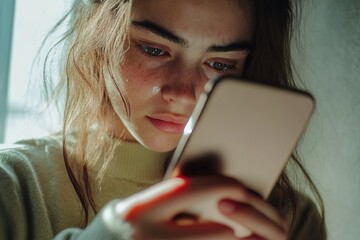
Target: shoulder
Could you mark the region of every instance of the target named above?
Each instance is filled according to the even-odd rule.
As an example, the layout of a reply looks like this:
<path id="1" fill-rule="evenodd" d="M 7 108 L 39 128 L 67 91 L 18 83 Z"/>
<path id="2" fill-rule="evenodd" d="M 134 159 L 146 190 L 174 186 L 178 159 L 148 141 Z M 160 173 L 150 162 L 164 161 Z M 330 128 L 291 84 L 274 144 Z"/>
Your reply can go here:
<path id="1" fill-rule="evenodd" d="M 16 142 L 12 144 L 0 144 L 0 152 L 1 156 L 7 155 L 8 154 L 12 155 L 13 154 L 21 154 L 19 153 L 28 154 L 40 154 L 49 153 L 49 150 L 54 150 L 61 148 L 62 144 L 62 136 L 60 135 L 52 135 L 50 136 L 43 137 L 41 138 L 37 138 L 22 140 Z"/>
<path id="2" fill-rule="evenodd" d="M 302 239 L 315 240 L 322 240 L 326 239 L 326 231 L 324 219 L 320 213 L 318 207 L 312 199 L 307 195 L 294 189 L 292 194 L 280 194 L 279 191 L 275 191 L 270 195 L 269 201 L 272 205 L 278 209 L 286 216 L 287 216 L 290 222 L 290 226 L 289 239 L 292 240 Z M 290 198 L 289 195 L 293 195 L 293 199 Z"/>
<path id="3" fill-rule="evenodd" d="M 296 202 L 295 215 L 293 219 L 293 227 L 291 232 L 292 236 L 305 236 L 307 240 L 314 239 L 319 240 L 326 239 L 325 222 L 323 217 L 320 213 L 318 207 L 312 199 L 308 196 L 299 192 L 295 193 L 296 198 Z M 305 239 L 302 237 L 297 237 L 296 239 Z"/>
<path id="4" fill-rule="evenodd" d="M 57 135 L 35 139 L 22 140 L 17 142 L 13 144 L 0 144 L 0 166 L 10 165 L 19 167 L 24 166 L 35 165 L 40 162 L 46 162 L 45 159 L 53 159 L 62 156 L 62 149 L 61 136 Z"/>
<path id="5" fill-rule="evenodd" d="M 29 238 L 29 236 L 38 236 L 37 239 L 45 239 L 52 235 L 52 227 L 49 220 L 49 210 L 48 206 L 50 202 L 54 202 L 51 197 L 51 188 L 54 184 L 55 172 L 60 167 L 62 147 L 57 137 L 45 137 L 47 138 L 25 140 L 12 144 L 0 145 L 0 210 L 0 238 L 8 239 L 8 236 L 19 236 L 19 238 Z M 31 229 L 27 227 L 30 222 L 33 224 Z"/>
<path id="6" fill-rule="evenodd" d="M 46 180 L 41 178 L 45 175 L 50 175 L 46 173 L 56 172 L 59 168 L 63 168 L 63 160 L 61 138 L 58 136 L 52 136 L 36 139 L 23 140 L 12 144 L 4 144 L 0 145 L 0 177 L 3 186 L 4 181 L 11 184 L 18 183 L 23 183 L 25 186 L 27 181 L 33 181 Z"/>

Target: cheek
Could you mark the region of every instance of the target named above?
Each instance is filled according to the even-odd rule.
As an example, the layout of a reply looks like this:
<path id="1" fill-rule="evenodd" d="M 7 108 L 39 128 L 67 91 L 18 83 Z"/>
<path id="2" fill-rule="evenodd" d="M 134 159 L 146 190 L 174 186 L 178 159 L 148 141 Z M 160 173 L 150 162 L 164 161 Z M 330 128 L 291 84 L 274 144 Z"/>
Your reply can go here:
<path id="1" fill-rule="evenodd" d="M 126 54 L 124 61 L 121 67 L 121 73 L 123 80 L 123 90 L 125 95 L 129 97 L 138 96 L 149 97 L 159 92 L 163 83 L 164 79 L 166 79 L 166 71 L 162 68 L 155 68 L 147 61 L 141 56 L 136 56 L 139 55 L 128 53 L 130 54 Z"/>
<path id="2" fill-rule="evenodd" d="M 143 62 L 141 62 L 125 60 L 125 61 L 121 68 L 121 74 L 124 82 L 126 86 L 133 85 L 138 85 L 140 86 L 144 84 L 149 84 L 154 74 L 149 74 L 146 70 Z"/>

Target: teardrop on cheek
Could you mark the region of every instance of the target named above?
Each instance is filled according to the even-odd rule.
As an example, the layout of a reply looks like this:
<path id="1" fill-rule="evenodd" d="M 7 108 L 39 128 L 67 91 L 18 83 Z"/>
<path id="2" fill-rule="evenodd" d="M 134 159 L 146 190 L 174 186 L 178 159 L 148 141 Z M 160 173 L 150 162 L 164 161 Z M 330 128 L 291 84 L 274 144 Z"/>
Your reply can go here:
<path id="1" fill-rule="evenodd" d="M 152 95 L 155 95 L 159 93 L 160 91 L 160 87 L 158 86 L 156 86 L 152 88 Z"/>

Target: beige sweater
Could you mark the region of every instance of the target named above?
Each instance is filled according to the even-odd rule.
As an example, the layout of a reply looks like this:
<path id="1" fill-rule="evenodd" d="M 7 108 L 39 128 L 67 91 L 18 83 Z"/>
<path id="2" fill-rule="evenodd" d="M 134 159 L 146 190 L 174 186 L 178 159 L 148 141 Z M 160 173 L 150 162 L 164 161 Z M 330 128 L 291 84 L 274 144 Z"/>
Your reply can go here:
<path id="1" fill-rule="evenodd" d="M 109 213 L 117 200 L 111 201 L 115 199 L 122 199 L 132 194 L 142 190 L 160 181 L 163 177 L 166 154 L 153 152 L 136 143 L 122 142 L 115 150 L 114 158 L 108 167 L 101 185 L 101 190 L 94 191 L 94 199 L 98 208 L 103 210 L 95 216 L 90 216 L 91 222 L 84 230 L 79 228 L 82 218 L 82 211 L 80 203 L 66 172 L 63 160 L 61 136 L 55 136 L 39 139 L 21 141 L 13 145 L 1 145 L 0 150 L 0 240 L 23 239 L 76 239 L 130 239 L 131 230 L 129 226 L 118 218 L 112 223 L 116 227 L 105 224 L 104 219 L 104 211 Z M 306 198 L 302 197 L 296 226 L 292 230 L 290 239 L 314 239 L 319 240 L 326 238 L 323 232 L 320 237 L 314 235 L 319 225 L 319 215 L 313 203 Z M 99 171 L 96 167 L 92 170 L 94 174 Z M 282 210 L 289 213 L 288 208 Z"/>

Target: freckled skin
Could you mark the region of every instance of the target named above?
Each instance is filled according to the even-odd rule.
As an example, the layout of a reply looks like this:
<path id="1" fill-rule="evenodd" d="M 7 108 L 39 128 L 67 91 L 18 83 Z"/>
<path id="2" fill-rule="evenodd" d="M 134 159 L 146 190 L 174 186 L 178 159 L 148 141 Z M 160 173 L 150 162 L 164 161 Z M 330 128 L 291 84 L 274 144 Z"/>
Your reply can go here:
<path id="1" fill-rule="evenodd" d="M 125 54 L 124 61 L 121 67 L 122 79 L 115 79 L 116 83 L 120 88 L 128 102 L 131 110 L 131 120 L 127 118 L 121 98 L 112 81 L 107 78 L 106 85 L 113 108 L 116 113 L 116 118 L 109 120 L 109 129 L 115 137 L 119 137 L 125 128 L 123 137 L 130 141 L 137 141 L 149 149 L 162 152 L 174 149 L 182 134 L 160 131 L 147 119 L 157 114 L 168 113 L 189 117 L 206 82 L 210 79 L 226 73 L 216 72 L 206 64 L 210 59 L 226 58 L 237 59 L 238 68 L 235 72 L 241 74 L 246 57 L 238 53 L 207 53 L 208 47 L 214 45 L 222 45 L 242 40 L 251 40 L 253 35 L 253 18 L 252 5 L 248 1 L 244 2 L 237 0 L 215 0 L 211 1 L 205 0 L 149 0 L 143 1 L 135 0 L 133 7 L 133 20 L 140 21 L 149 20 L 165 28 L 178 36 L 187 40 L 189 44 L 185 47 L 174 44 L 148 31 L 144 31 L 131 27 L 130 34 L 131 43 L 128 50 Z M 167 49 L 168 55 L 160 57 L 150 57 L 137 45 L 144 41 Z"/>

